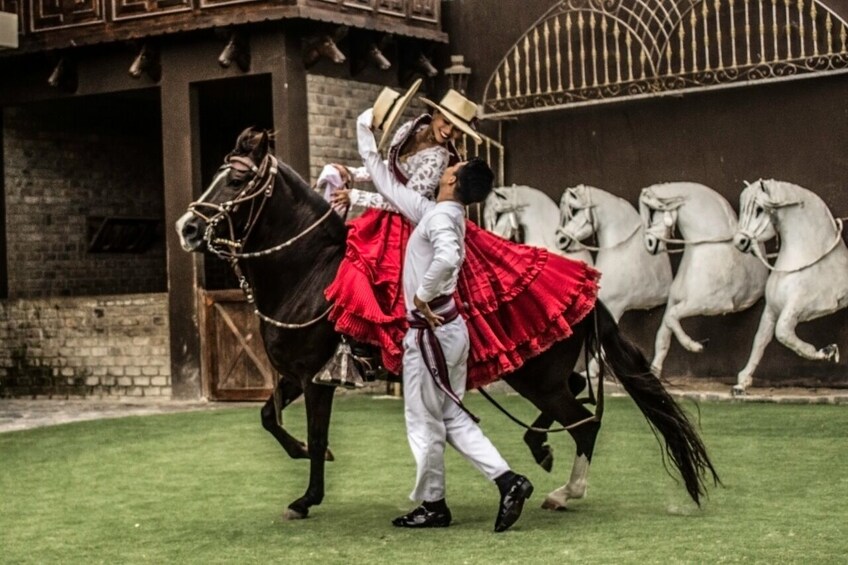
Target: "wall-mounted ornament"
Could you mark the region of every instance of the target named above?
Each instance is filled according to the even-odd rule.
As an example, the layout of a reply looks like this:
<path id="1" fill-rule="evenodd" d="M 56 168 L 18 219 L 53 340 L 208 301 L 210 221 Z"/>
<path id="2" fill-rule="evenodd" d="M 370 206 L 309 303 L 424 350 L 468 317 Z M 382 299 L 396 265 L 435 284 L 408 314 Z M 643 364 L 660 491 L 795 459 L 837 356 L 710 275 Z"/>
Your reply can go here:
<path id="1" fill-rule="evenodd" d="M 128 70 L 129 75 L 135 79 L 139 79 L 145 73 L 153 82 L 158 82 L 161 78 L 161 66 L 158 48 L 150 42 L 146 42 L 141 45 L 136 56 L 130 66 Z"/>
<path id="2" fill-rule="evenodd" d="M 628 310 L 646 310 L 666 303 L 673 277 L 668 254 L 649 254 L 644 244 L 644 228 L 639 214 L 630 202 L 606 191 L 586 185 L 580 185 L 566 189 L 560 201 L 560 225 L 557 230 L 558 247 L 566 252 L 585 250 L 596 252 L 595 267 L 601 271 L 604 282 L 599 292 L 599 297 L 617 321 Z"/>
<path id="3" fill-rule="evenodd" d="M 305 38 L 304 53 L 304 64 L 307 69 L 323 58 L 326 58 L 336 64 L 344 64 L 348 59 L 337 45 L 341 40 L 345 38 L 348 32 L 348 28 L 344 26 L 340 26 L 330 33 L 322 33 Z"/>
<path id="4" fill-rule="evenodd" d="M 659 376 L 671 344 L 672 334 L 687 351 L 698 353 L 703 350 L 704 344 L 689 337 L 680 323 L 682 319 L 694 316 L 712 316 L 745 310 L 753 305 L 764 293 L 767 274 L 766 268 L 754 257 L 739 254 L 732 242 L 738 219 L 728 201 L 717 192 L 701 184 L 690 182 L 672 182 L 653 185 L 642 190 L 638 202 L 644 230 L 644 243 L 650 253 L 666 252 L 668 244 L 684 245 L 683 256 L 670 288 L 667 305 L 656 338 L 652 368 Z M 675 230 L 680 234 L 679 238 L 674 237 Z"/>
<path id="5" fill-rule="evenodd" d="M 248 36 L 244 33 L 238 30 L 231 30 L 227 36 L 227 43 L 217 59 L 218 62 L 221 67 L 228 68 L 234 63 L 242 72 L 246 72 L 250 70 L 251 56 Z"/>
<path id="6" fill-rule="evenodd" d="M 78 76 L 75 62 L 71 57 L 65 56 L 61 56 L 53 68 L 47 80 L 48 85 L 59 90 L 66 92 L 75 92 L 78 87 Z"/>
<path id="7" fill-rule="evenodd" d="M 848 306 L 848 248 L 843 238 L 843 219 L 835 218 L 823 200 L 813 192 L 794 184 L 775 180 L 760 180 L 747 186 L 740 195 L 740 216 L 733 242 L 737 249 L 760 259 L 770 273 L 765 293 L 766 303 L 747 364 L 738 374 L 733 394 L 744 394 L 768 344 L 776 334 L 777 340 L 803 358 L 839 362 L 839 347 L 835 342 L 819 349 L 797 337 L 795 329 L 798 323 L 813 320 L 833 313 Z M 763 243 L 779 236 L 780 247 L 773 265 L 768 263 L 762 248 Z"/>

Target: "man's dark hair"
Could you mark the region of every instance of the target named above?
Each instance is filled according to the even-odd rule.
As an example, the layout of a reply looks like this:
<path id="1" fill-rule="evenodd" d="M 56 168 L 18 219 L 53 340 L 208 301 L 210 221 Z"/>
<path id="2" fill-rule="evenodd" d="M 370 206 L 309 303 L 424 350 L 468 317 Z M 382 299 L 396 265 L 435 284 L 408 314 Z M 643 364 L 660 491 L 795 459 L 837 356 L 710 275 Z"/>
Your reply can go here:
<path id="1" fill-rule="evenodd" d="M 494 178 L 494 174 L 488 164 L 484 160 L 475 157 L 467 162 L 457 173 L 457 180 L 456 195 L 459 201 L 466 205 L 484 201 L 491 192 Z"/>

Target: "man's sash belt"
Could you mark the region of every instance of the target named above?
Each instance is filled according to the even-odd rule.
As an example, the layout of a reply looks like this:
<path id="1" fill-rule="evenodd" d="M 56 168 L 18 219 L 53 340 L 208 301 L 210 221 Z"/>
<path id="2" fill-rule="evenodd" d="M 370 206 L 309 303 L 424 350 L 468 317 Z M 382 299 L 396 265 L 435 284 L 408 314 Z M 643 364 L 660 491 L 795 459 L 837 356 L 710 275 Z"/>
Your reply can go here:
<path id="1" fill-rule="evenodd" d="M 426 366 L 436 385 L 462 410 L 474 421 L 478 423 L 479 419 L 465 407 L 461 399 L 452 388 L 449 378 L 449 372 L 442 347 L 433 329 L 422 314 L 417 309 L 410 313 L 408 319 L 411 329 L 417 330 L 417 342 Z M 444 324 L 450 323 L 460 315 L 455 302 L 451 296 L 440 296 L 429 303 L 431 310 L 436 314 L 444 318 Z"/>

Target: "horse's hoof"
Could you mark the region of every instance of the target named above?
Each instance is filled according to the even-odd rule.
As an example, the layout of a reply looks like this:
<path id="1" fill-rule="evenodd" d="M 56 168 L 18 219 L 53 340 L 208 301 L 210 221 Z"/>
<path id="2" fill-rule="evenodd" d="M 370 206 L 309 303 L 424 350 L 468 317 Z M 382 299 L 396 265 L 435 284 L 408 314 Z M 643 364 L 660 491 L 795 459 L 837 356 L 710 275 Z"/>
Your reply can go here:
<path id="1" fill-rule="evenodd" d="M 820 350 L 820 353 L 824 355 L 824 360 L 831 361 L 835 363 L 839 363 L 840 359 L 839 349 L 837 344 L 831 344 L 826 346 Z"/>
<path id="2" fill-rule="evenodd" d="M 284 511 L 283 515 L 283 519 L 287 521 L 294 520 L 299 520 L 304 519 L 308 517 L 308 512 L 302 513 L 289 507 Z"/>
<path id="3" fill-rule="evenodd" d="M 333 455 L 332 451 L 328 448 L 325 453 L 325 461 L 335 461 L 334 455 Z M 307 444 L 303 444 L 303 454 L 304 454 L 303 458 L 310 458 Z"/>
<path id="4" fill-rule="evenodd" d="M 552 470 L 554 460 L 553 451 L 549 446 L 544 446 L 548 448 L 547 450 L 547 455 L 540 461 L 538 463 L 546 472 L 550 473 Z"/>
<path id="5" fill-rule="evenodd" d="M 734 397 L 741 397 L 747 395 L 745 387 L 742 386 L 737 384 L 732 387 L 731 391 L 731 395 Z"/>
<path id="6" fill-rule="evenodd" d="M 567 510 L 566 506 L 550 496 L 546 497 L 541 506 L 542 509 L 554 511 L 565 511 Z"/>
<path id="7" fill-rule="evenodd" d="M 551 446 L 545 443 L 536 449 L 532 449 L 532 453 L 537 464 L 541 466 L 546 472 L 551 472 L 553 464 L 553 450 Z"/>
<path id="8" fill-rule="evenodd" d="M 684 348 L 693 353 L 701 353 L 704 349 L 704 344 L 700 342 L 692 342 L 687 344 L 683 344 Z"/>

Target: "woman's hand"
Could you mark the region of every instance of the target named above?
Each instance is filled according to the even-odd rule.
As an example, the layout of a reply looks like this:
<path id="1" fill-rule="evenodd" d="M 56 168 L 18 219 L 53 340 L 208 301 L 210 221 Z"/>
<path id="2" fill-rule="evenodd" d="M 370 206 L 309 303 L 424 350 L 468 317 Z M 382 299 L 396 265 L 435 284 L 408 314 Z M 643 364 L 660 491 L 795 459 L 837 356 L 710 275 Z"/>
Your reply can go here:
<path id="1" fill-rule="evenodd" d="M 346 188 L 335 190 L 330 199 L 331 204 L 335 207 L 340 206 L 345 208 L 349 206 L 351 202 L 350 193 L 350 189 Z"/>

